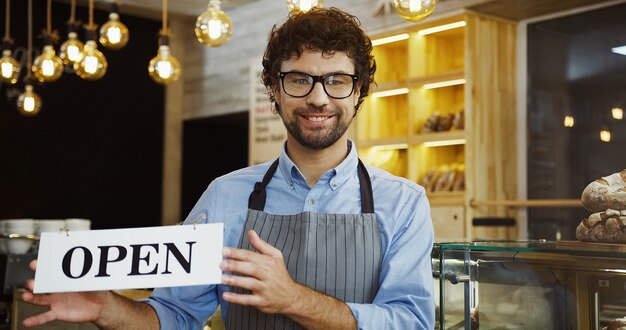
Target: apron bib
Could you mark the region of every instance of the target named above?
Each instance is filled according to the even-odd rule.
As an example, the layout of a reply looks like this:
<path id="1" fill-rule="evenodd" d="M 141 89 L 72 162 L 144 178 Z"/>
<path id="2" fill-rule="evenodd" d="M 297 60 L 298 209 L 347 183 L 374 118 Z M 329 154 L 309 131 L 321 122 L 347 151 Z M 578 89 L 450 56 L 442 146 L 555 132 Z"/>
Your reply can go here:
<path id="1" fill-rule="evenodd" d="M 365 167 L 359 159 L 358 169 L 361 198 L 361 214 L 325 214 L 308 212 L 292 215 L 274 215 L 263 212 L 266 197 L 265 188 L 278 167 L 278 159 L 271 166 L 265 175 L 262 182 L 257 182 L 250 196 L 248 214 L 238 247 L 242 249 L 253 250 L 245 233 L 252 229 L 264 240 L 282 252 L 289 274 L 296 282 L 345 302 L 358 303 L 371 303 L 377 293 L 382 251 L 381 238 L 374 211 L 371 182 Z M 226 329 L 303 329 L 283 314 L 265 314 L 252 307 L 230 303 L 226 323 Z M 250 293 L 250 291 L 237 288 L 230 288 L 234 293 Z"/>

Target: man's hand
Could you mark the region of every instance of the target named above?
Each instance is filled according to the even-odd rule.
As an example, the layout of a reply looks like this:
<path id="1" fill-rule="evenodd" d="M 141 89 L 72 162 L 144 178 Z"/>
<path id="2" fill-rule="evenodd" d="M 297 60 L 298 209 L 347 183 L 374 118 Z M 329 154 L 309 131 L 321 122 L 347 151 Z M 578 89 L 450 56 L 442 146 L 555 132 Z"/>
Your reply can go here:
<path id="1" fill-rule="evenodd" d="M 250 290 L 253 294 L 238 294 L 226 291 L 223 295 L 224 300 L 236 304 L 252 306 L 265 313 L 270 314 L 278 313 L 286 314 L 289 308 L 293 307 L 300 287 L 290 276 L 285 265 L 282 252 L 261 239 L 253 230 L 247 232 L 250 243 L 259 253 L 243 249 L 224 248 L 223 256 L 229 259 L 224 261 L 220 265 L 223 271 L 236 272 L 247 276 L 228 275 L 224 273 L 222 280 L 224 284 Z"/>
<path id="2" fill-rule="evenodd" d="M 136 302 L 109 291 L 39 294 L 32 293 L 34 282 L 31 278 L 25 283 L 25 287 L 28 291 L 21 296 L 24 301 L 36 305 L 50 307 L 49 311 L 28 318 L 23 321 L 24 326 L 29 327 L 41 325 L 56 320 L 74 323 L 94 322 L 101 329 L 159 329 L 159 321 L 155 311 L 147 304 Z M 30 265 L 31 270 L 36 271 L 36 259 Z"/>
<path id="3" fill-rule="evenodd" d="M 318 292 L 296 282 L 290 277 L 283 258 L 282 252 L 261 239 L 254 231 L 250 230 L 247 234 L 251 244 L 259 253 L 242 249 L 224 248 L 223 256 L 228 259 L 221 263 L 222 270 L 243 274 L 244 276 L 223 274 L 222 280 L 224 284 L 249 290 L 252 294 L 239 294 L 231 292 L 223 292 L 223 299 L 227 302 L 255 307 L 262 312 L 269 314 L 277 313 L 285 315 L 303 327 L 309 329 L 356 329 L 357 323 L 349 307 L 344 303 L 334 298 Z"/>
<path id="4" fill-rule="evenodd" d="M 22 294 L 23 301 L 36 305 L 50 307 L 49 311 L 28 318 L 23 321 L 24 326 L 30 327 L 44 324 L 54 320 L 58 320 L 76 323 L 95 321 L 102 313 L 107 296 L 112 293 L 106 291 L 92 292 L 63 293 L 37 294 L 32 293 L 34 281 L 30 279 L 25 283 L 25 287 L 28 291 Z M 36 259 L 30 263 L 30 267 L 34 272 L 36 269 Z"/>

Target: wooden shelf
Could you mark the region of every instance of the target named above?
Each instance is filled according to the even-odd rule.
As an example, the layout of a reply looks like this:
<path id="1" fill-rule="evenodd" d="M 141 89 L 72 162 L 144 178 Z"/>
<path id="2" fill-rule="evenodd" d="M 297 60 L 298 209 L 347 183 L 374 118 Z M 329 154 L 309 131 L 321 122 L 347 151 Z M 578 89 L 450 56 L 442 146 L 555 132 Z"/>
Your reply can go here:
<path id="1" fill-rule="evenodd" d="M 410 79 L 410 84 L 413 86 L 422 86 L 426 84 L 443 82 L 452 80 L 463 79 L 465 78 L 465 73 L 463 69 L 455 70 L 447 72 L 439 73 Z"/>
<path id="2" fill-rule="evenodd" d="M 366 140 L 362 140 L 358 141 L 357 147 L 359 148 L 380 147 L 398 145 L 402 145 L 406 144 L 408 146 L 409 141 L 407 137 L 401 137 L 395 138 L 385 138 Z"/>
<path id="3" fill-rule="evenodd" d="M 373 86 L 372 90 L 369 95 L 374 94 L 372 93 L 380 92 L 397 89 L 404 88 L 409 88 L 408 82 L 406 81 L 392 81 L 388 82 L 378 83 L 377 85 Z"/>
<path id="4" fill-rule="evenodd" d="M 465 191 L 459 191 L 457 192 L 439 192 L 427 193 L 427 197 L 431 206 L 465 206 Z"/>
<path id="5" fill-rule="evenodd" d="M 462 129 L 457 131 L 436 132 L 420 134 L 416 135 L 412 135 L 410 138 L 410 144 L 421 144 L 425 142 L 437 142 L 441 141 L 452 140 L 465 139 L 465 133 Z"/>

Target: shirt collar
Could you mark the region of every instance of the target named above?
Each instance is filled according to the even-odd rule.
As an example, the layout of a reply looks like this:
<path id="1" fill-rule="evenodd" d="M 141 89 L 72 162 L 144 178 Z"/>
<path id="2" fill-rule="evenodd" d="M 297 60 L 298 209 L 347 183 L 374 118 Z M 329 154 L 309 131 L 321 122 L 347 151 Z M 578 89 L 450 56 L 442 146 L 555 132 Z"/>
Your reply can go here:
<path id="1" fill-rule="evenodd" d="M 347 141 L 349 150 L 347 157 L 338 165 L 334 168 L 329 170 L 327 173 L 332 173 L 333 177 L 328 181 L 331 189 L 336 190 L 352 176 L 358 165 L 358 156 L 356 147 L 353 141 L 349 140 Z M 293 161 L 288 157 L 286 150 L 286 141 L 283 146 L 279 160 L 279 168 L 286 183 L 293 189 L 294 187 L 294 180 L 302 181 L 306 184 L 304 177 Z"/>

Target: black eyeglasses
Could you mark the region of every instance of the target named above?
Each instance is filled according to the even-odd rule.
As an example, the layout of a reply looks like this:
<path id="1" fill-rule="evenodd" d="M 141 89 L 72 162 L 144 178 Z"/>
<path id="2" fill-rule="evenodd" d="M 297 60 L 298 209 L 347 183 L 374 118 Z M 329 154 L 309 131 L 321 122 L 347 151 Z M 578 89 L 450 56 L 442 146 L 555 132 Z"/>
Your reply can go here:
<path id="1" fill-rule="evenodd" d="M 324 90 L 329 97 L 336 99 L 341 99 L 349 97 L 353 92 L 355 83 L 358 79 L 356 75 L 340 73 L 331 73 L 321 76 L 316 76 L 301 72 L 280 72 L 279 76 L 282 82 L 283 91 L 288 95 L 294 97 L 305 97 L 312 91 L 316 83 L 319 82 L 322 84 Z"/>

